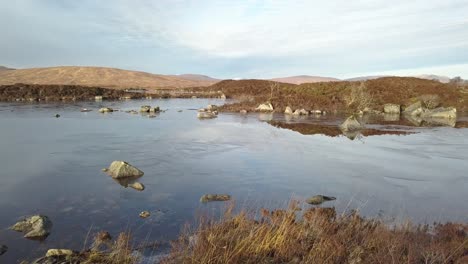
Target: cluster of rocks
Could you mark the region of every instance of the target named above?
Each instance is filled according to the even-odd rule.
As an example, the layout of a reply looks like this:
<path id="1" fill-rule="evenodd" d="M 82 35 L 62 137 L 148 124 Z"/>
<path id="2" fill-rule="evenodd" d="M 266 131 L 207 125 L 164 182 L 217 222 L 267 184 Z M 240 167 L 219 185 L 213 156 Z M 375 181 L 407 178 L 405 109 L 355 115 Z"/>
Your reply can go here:
<path id="1" fill-rule="evenodd" d="M 294 115 L 296 116 L 313 114 L 318 115 L 326 114 L 326 112 L 325 111 L 317 110 L 295 109 L 297 110 L 293 111 L 291 107 L 287 106 L 285 109 L 284 114 L 289 115 Z"/>
<path id="2" fill-rule="evenodd" d="M 394 116 L 393 120 L 398 120 L 401 113 L 409 121 L 414 124 L 418 126 L 424 123 L 436 125 L 442 125 L 455 126 L 457 116 L 457 112 L 456 108 L 452 107 L 435 107 L 431 108 L 427 105 L 426 105 L 421 101 L 416 101 L 416 102 L 406 107 L 402 110 L 401 106 L 397 104 L 384 104 L 384 112 L 386 119 L 390 121 L 389 116 Z"/>
<path id="3" fill-rule="evenodd" d="M 145 105 L 140 107 L 140 112 L 143 113 L 156 113 L 161 111 L 159 107 L 160 106 L 152 107 L 148 105 Z"/>
<path id="4" fill-rule="evenodd" d="M 209 105 L 205 108 L 202 108 L 198 110 L 197 117 L 200 119 L 207 119 L 216 118 L 218 114 L 217 107 L 216 105 Z"/>
<path id="5" fill-rule="evenodd" d="M 39 215 L 35 215 L 24 219 L 18 222 L 9 228 L 15 231 L 22 232 L 25 238 L 42 240 L 46 238 L 50 233 L 52 227 L 52 223 L 47 216 Z"/>

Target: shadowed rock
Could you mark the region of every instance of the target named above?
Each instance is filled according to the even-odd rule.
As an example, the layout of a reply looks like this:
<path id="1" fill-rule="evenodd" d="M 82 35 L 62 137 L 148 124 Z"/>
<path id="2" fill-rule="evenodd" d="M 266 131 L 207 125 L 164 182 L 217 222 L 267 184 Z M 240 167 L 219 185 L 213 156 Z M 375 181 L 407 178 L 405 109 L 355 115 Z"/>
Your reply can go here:
<path id="1" fill-rule="evenodd" d="M 230 195 L 222 194 L 205 194 L 200 198 L 200 202 L 205 203 L 215 201 L 227 201 L 231 199 L 231 197 Z"/>
<path id="2" fill-rule="evenodd" d="M 23 232 L 25 238 L 36 239 L 44 239 L 50 234 L 50 230 L 52 227 L 52 223 L 47 216 L 35 215 L 30 217 L 16 223 L 11 229 L 19 232 Z"/>
<path id="3" fill-rule="evenodd" d="M 5 245 L 0 245 L 0 256 L 4 254 L 8 251 L 8 247 Z"/>
<path id="4" fill-rule="evenodd" d="M 310 204 L 315 205 L 319 205 L 327 201 L 337 200 L 335 199 L 337 198 L 328 196 L 321 195 L 317 195 L 312 197 L 311 197 L 306 200 L 307 203 Z"/>

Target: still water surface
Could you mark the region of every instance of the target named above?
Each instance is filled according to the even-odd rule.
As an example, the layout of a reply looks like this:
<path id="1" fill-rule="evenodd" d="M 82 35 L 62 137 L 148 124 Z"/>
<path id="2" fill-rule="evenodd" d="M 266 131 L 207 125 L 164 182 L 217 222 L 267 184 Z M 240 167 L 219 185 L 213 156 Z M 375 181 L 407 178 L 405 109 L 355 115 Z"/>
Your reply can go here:
<path id="1" fill-rule="evenodd" d="M 210 103 L 222 105 L 222 101 L 199 99 L 172 99 L 168 100 L 108 102 L 82 102 L 74 104 L 0 104 L 0 244 L 8 245 L 9 251 L 0 258 L 0 263 L 14 263 L 19 259 L 41 256 L 48 248 L 65 248 L 82 249 L 87 234 L 105 229 L 115 236 L 121 231 L 131 230 L 139 241 L 173 240 L 184 224 L 192 221 L 200 210 L 214 211 L 221 210 L 219 203 L 200 205 L 199 198 L 204 193 L 227 193 L 234 197 L 237 205 L 253 208 L 285 206 L 292 197 L 300 199 L 311 195 L 322 194 L 336 196 L 337 200 L 331 203 L 339 212 L 357 208 L 366 216 L 382 216 L 401 220 L 409 218 L 416 222 L 451 221 L 468 222 L 468 129 L 439 128 L 413 128 L 417 134 L 372 136 L 350 140 L 344 136 L 306 135 L 269 125 L 264 120 L 284 118 L 282 116 L 223 114 L 213 120 L 197 120 L 195 110 Z M 54 225 L 50 236 L 43 242 L 25 240 L 21 234 L 7 229 L 20 218 L 32 214 L 48 215 Z M 146 173 L 139 181 L 147 187 L 143 192 L 123 187 L 102 172 L 113 160 L 126 160 Z M 156 105 L 169 110 L 153 118 L 123 112 L 147 104 Z M 322 120 L 302 120 L 302 122 L 340 122 L 342 117 L 330 115 Z M 102 115 L 96 111 L 101 106 L 111 106 L 122 111 Z M 141 220 L 137 215 L 144 210 L 151 211 L 152 217 Z M 82 113 L 78 110 L 83 107 L 92 108 L 92 112 Z M 59 112 L 60 118 L 53 117 Z"/>

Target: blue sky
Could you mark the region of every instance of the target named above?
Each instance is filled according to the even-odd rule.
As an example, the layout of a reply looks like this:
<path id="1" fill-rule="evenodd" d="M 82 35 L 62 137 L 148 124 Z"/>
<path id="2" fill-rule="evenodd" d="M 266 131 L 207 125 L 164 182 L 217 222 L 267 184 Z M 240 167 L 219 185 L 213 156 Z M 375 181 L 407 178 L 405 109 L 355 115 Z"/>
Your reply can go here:
<path id="1" fill-rule="evenodd" d="M 115 0 L 111 1 L 97 0 L 0 0 L 0 65 L 22 68 L 67 65 L 104 66 L 145 71 L 164 74 L 199 73 L 221 78 L 266 78 L 305 74 L 343 78 L 366 75 L 385 74 L 411 75 L 429 73 L 468 78 L 468 0 L 393 0 L 359 0 L 353 1 L 339 0 L 317 1 L 243 0 L 229 1 L 215 0 Z"/>

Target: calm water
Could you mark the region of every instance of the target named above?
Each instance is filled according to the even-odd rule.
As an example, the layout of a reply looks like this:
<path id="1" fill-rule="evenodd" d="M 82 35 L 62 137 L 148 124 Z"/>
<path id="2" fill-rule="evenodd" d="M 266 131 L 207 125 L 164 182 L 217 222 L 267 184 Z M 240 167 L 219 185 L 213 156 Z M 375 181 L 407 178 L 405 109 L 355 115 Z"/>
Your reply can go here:
<path id="1" fill-rule="evenodd" d="M 403 136 L 383 135 L 351 140 L 345 137 L 329 137 L 322 135 L 303 135 L 294 131 L 276 128 L 262 121 L 272 119 L 269 115 L 252 114 L 247 117 L 235 114 L 222 114 L 214 120 L 197 120 L 194 109 L 222 101 L 200 99 L 182 100 L 166 100 L 63 104 L 0 104 L 0 244 L 8 245 L 9 251 L 0 258 L 0 263 L 14 263 L 18 260 L 43 255 L 48 248 L 65 248 L 82 249 L 86 234 L 105 229 L 115 236 L 119 231 L 131 230 L 137 239 L 150 241 L 173 239 L 185 223 L 192 221 L 199 210 L 220 211 L 220 204 L 199 205 L 199 197 L 206 193 L 227 193 L 233 195 L 238 206 L 261 207 L 285 206 L 291 197 L 302 198 L 317 194 L 333 195 L 338 199 L 330 204 L 340 211 L 358 208 L 367 216 L 383 215 L 388 218 L 405 219 L 409 218 L 419 222 L 448 221 L 468 221 L 468 129 L 440 128 L 418 128 L 413 130 L 420 133 Z M 49 216 L 54 224 L 51 235 L 43 242 L 25 240 L 21 234 L 6 229 L 23 216 L 38 213 Z M 102 168 L 106 167 L 114 160 L 126 160 L 146 173 L 140 180 L 147 188 L 142 192 L 123 187 L 101 172 Z M 123 110 L 137 109 L 144 104 L 158 105 L 169 110 L 153 118 L 121 112 L 101 114 L 96 111 L 102 104 Z M 152 217 L 143 220 L 137 216 L 143 209 L 152 212 Z M 339 122 L 341 117 L 330 116 L 322 122 Z M 84 113 L 78 112 L 81 107 L 93 108 L 94 112 Z M 58 112 L 61 118 L 53 117 Z"/>

